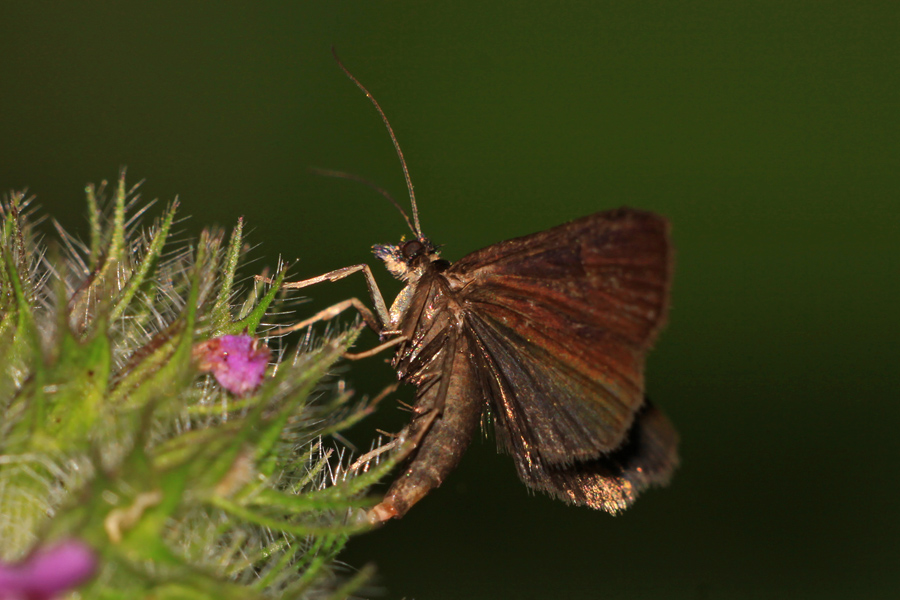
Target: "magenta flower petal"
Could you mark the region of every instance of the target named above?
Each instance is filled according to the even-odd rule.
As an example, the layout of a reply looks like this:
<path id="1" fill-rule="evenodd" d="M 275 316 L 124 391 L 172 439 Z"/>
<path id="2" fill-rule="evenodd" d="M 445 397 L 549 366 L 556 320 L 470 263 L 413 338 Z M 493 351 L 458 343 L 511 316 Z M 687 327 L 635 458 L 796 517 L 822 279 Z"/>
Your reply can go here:
<path id="1" fill-rule="evenodd" d="M 201 371 L 211 372 L 222 387 L 237 395 L 243 395 L 253 391 L 262 383 L 270 355 L 269 348 L 256 339 L 248 335 L 226 335 L 198 344 L 194 349 L 193 353 L 198 362 L 198 366 Z"/>
<path id="2" fill-rule="evenodd" d="M 46 548 L 39 549 L 18 563 L 10 564 L 0 563 L 0 600 L 50 600 L 67 592 L 87 581 L 94 575 L 97 569 L 97 559 L 93 550 L 83 542 L 76 540 L 67 540 Z"/>

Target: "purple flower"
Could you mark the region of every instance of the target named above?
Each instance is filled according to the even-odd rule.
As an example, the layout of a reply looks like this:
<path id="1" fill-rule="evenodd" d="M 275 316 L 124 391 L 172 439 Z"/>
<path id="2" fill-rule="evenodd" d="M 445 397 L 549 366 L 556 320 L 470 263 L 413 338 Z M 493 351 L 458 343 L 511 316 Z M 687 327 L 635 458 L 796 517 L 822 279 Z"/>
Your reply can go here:
<path id="1" fill-rule="evenodd" d="M 211 372 L 222 387 L 239 396 L 253 391 L 260 385 L 263 379 L 270 355 L 269 348 L 257 339 L 247 335 L 225 335 L 196 345 L 193 350 L 194 357 L 198 362 L 198 368 L 202 371 Z"/>
<path id="2" fill-rule="evenodd" d="M 71 590 L 93 577 L 97 569 L 97 559 L 93 550 L 83 542 L 76 540 L 65 540 L 48 547 L 38 549 L 18 563 L 12 564 L 0 562 L 0 600 L 50 600 Z"/>

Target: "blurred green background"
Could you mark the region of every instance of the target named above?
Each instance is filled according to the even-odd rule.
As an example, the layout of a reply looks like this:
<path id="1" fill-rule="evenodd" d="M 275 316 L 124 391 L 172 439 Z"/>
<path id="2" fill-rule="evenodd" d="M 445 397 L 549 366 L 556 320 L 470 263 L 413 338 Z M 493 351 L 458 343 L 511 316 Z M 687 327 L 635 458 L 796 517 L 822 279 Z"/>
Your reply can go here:
<path id="1" fill-rule="evenodd" d="M 183 238 L 212 223 L 230 227 L 245 214 L 256 259 L 247 275 L 274 264 L 278 255 L 300 260 L 293 272 L 301 278 L 372 259 L 370 244 L 396 242 L 406 230 L 387 201 L 358 184 L 310 175 L 307 166 L 342 168 L 406 195 L 401 171 L 380 118 L 334 63 L 329 48 L 335 43 L 349 69 L 370 88 L 389 116 L 408 160 L 420 205 L 423 227 L 451 260 L 504 238 L 530 233 L 597 210 L 627 205 L 658 211 L 672 220 L 678 256 L 671 323 L 648 362 L 648 390 L 682 434 L 682 466 L 669 488 L 648 493 L 617 518 L 530 495 L 517 480 L 510 459 L 495 454 L 492 440 L 475 442 L 455 475 L 403 519 L 354 541 L 344 558 L 352 568 L 376 561 L 381 574 L 372 594 L 390 598 L 896 598 L 900 587 L 900 511 L 897 503 L 900 407 L 900 284 L 900 6 L 895 2 L 653 2 L 254 3 L 1 3 L 0 12 L 0 190 L 28 188 L 46 212 L 85 235 L 83 186 L 129 169 L 129 181 L 144 179 L 144 197 L 183 201 Z M 344 371 L 360 393 L 375 393 L 392 380 L 390 369 L 377 357 Z M 309 312 L 366 290 L 360 278 L 309 290 Z M 375 426 L 397 430 L 404 415 L 386 403 L 378 417 L 353 434 L 365 448 Z M 375 274 L 391 294 L 399 288 L 379 267 Z"/>

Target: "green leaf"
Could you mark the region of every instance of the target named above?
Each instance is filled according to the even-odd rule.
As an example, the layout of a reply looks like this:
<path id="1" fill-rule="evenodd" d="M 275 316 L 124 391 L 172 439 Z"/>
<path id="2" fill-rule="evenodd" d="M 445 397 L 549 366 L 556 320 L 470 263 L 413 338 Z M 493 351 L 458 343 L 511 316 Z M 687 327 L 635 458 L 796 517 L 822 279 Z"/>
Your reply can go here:
<path id="1" fill-rule="evenodd" d="M 212 338 L 229 333 L 229 327 L 231 323 L 231 316 L 228 303 L 232 297 L 235 274 L 239 261 L 242 241 L 243 223 L 243 218 L 240 218 L 232 233 L 227 252 L 222 277 L 215 303 L 211 313 L 213 324 Z"/>
<path id="2" fill-rule="evenodd" d="M 280 290 L 282 284 L 286 275 L 286 269 L 282 269 L 278 274 L 266 293 L 248 315 L 242 319 L 231 324 L 231 326 L 226 328 L 225 332 L 229 334 L 238 334 L 246 332 L 251 335 L 255 335 L 256 330 L 267 311 L 270 305 Z"/>
<path id="3" fill-rule="evenodd" d="M 153 236 L 150 244 L 136 271 L 133 273 L 113 304 L 109 319 L 113 321 L 122 315 L 133 299 L 135 294 L 144 281 L 160 254 L 165 243 L 179 203 L 175 201 L 171 205 L 161 224 Z"/>

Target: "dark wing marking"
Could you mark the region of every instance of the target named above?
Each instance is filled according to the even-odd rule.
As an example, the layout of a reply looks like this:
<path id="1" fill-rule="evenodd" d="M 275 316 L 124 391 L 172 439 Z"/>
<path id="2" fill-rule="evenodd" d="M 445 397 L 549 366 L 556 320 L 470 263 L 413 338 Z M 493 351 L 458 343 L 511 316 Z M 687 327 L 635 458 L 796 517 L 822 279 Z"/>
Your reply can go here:
<path id="1" fill-rule="evenodd" d="M 528 486 L 573 504 L 584 505 L 614 513 L 629 507 L 641 492 L 652 485 L 666 485 L 678 463 L 677 454 L 678 436 L 670 422 L 662 412 L 647 402 L 638 413 L 624 444 L 610 455 L 588 461 L 565 466 L 547 466 L 540 463 L 525 472 L 519 469 L 520 477 Z"/>
<path id="2" fill-rule="evenodd" d="M 537 234 L 496 244 L 465 257 L 449 268 L 448 277 L 456 277 L 463 287 L 458 292 L 482 367 L 489 370 L 494 387 L 491 396 L 501 446 L 513 455 L 545 465 L 563 465 L 608 454 L 622 445 L 643 402 L 643 358 L 666 318 L 671 272 L 671 253 L 666 220 L 651 213 L 622 209 L 589 216 Z"/>

